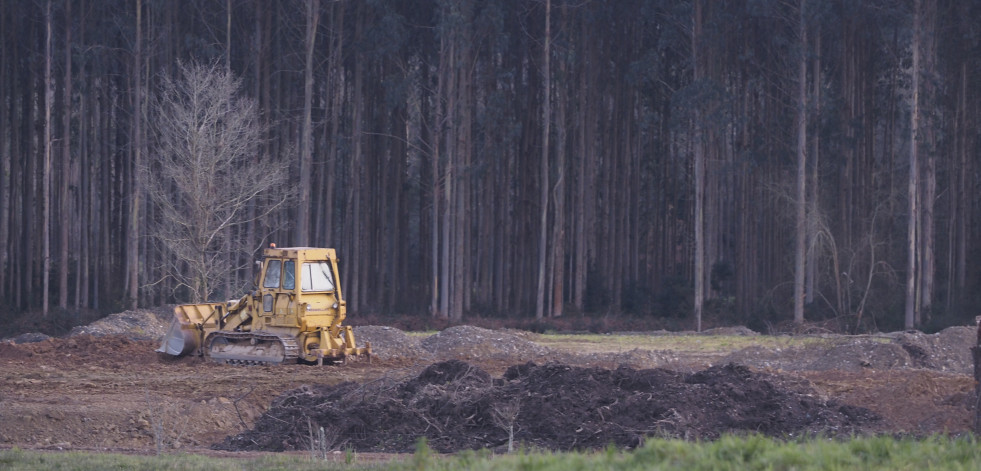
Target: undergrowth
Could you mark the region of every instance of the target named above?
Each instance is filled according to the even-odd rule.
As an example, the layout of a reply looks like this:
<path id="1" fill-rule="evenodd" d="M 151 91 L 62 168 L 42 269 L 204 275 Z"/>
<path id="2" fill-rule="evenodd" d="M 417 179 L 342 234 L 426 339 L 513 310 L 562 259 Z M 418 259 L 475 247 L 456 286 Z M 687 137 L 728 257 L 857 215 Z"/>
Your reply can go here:
<path id="1" fill-rule="evenodd" d="M 324 459 L 311 459 L 308 455 L 266 454 L 258 457 L 236 458 L 178 454 L 143 456 L 81 452 L 56 452 L 13 449 L 0 451 L 0 468 L 13 470 L 28 469 L 118 470 L 127 469 L 154 470 L 374 470 L 483 470 L 490 471 L 519 469 L 531 471 L 562 470 L 809 470 L 981 470 L 981 448 L 973 436 L 954 437 L 934 436 L 923 438 L 863 437 L 846 440 L 817 438 L 782 440 L 757 435 L 743 436 L 728 435 L 712 442 L 690 442 L 679 440 L 652 439 L 639 449 L 626 451 L 610 447 L 600 451 L 561 453 L 521 449 L 508 455 L 494 455 L 485 450 L 467 451 L 452 455 L 436 455 L 421 439 L 414 454 L 389 458 L 367 455 L 338 454 Z"/>

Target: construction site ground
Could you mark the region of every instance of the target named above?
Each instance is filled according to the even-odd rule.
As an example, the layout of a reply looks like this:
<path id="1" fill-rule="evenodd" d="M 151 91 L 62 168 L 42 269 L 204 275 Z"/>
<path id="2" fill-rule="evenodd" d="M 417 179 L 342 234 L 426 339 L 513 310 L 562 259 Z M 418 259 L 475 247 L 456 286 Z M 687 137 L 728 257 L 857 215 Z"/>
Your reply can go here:
<path id="1" fill-rule="evenodd" d="M 545 335 L 513 330 L 492 330 L 463 325 L 428 333 L 409 333 L 385 326 L 356 326 L 357 343 L 372 342 L 373 360 L 323 367 L 303 365 L 239 366 L 212 364 L 197 358 L 173 359 L 154 352 L 169 322 L 168 309 L 127 311 L 76 329 L 60 338 L 28 333 L 0 341 L 0 448 L 107 451 L 132 453 L 183 452 L 231 454 L 264 451 L 301 451 L 315 444 L 325 450 L 395 453 L 410 451 L 415 438 L 424 435 L 438 452 L 470 448 L 505 449 L 509 436 L 529 446 L 554 449 L 593 448 L 613 443 L 629 449 L 645 436 L 710 439 L 723 433 L 762 433 L 779 437 L 850 434 L 926 435 L 967 433 L 973 425 L 975 401 L 971 347 L 977 344 L 975 327 L 952 327 L 935 334 L 908 332 L 872 335 L 760 335 L 743 328 L 716 329 L 698 334 L 660 332 Z"/>

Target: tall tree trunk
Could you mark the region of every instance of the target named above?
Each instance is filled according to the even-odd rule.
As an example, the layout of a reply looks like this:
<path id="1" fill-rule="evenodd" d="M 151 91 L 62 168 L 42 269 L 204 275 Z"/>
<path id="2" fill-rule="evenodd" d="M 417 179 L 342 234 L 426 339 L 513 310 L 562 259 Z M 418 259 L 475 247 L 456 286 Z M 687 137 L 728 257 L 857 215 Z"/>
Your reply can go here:
<path id="1" fill-rule="evenodd" d="M 434 106 L 434 116 L 430 129 L 432 186 L 431 191 L 432 206 L 431 225 L 431 270 L 432 274 L 431 287 L 431 304 L 430 308 L 432 317 L 447 318 L 447 306 L 445 302 L 447 298 L 447 277 L 441 273 L 445 274 L 446 265 L 443 263 L 446 259 L 440 250 L 441 235 L 440 228 L 442 192 L 441 183 L 447 185 L 440 172 L 441 144 L 443 136 L 443 104 L 439 101 L 443 98 L 445 86 L 445 72 L 441 66 L 437 71 L 436 102 Z M 439 57 L 444 57 L 447 40 L 441 38 Z"/>
<path id="2" fill-rule="evenodd" d="M 62 310 L 68 307 L 68 292 L 69 254 L 70 234 L 74 219 L 70 211 L 70 195 L 77 186 L 72 184 L 71 139 L 72 81 L 71 73 L 72 67 L 72 19 L 71 9 L 72 1 L 65 1 L 65 44 L 63 116 L 61 174 L 60 211 L 59 266 L 59 306 Z"/>
<path id="3" fill-rule="evenodd" d="M 232 246 L 232 242 L 234 235 L 233 227 L 229 227 L 224 230 L 224 245 L 221 257 L 227 270 L 225 273 L 221 299 L 231 299 L 233 296 L 233 288 L 237 288 L 238 284 L 237 280 L 239 260 L 237 254 L 233 253 Z M 232 30 L 232 0 L 226 0 L 225 5 L 225 49 L 224 53 L 225 65 L 225 72 L 228 76 L 232 76 L 231 60 Z M 152 209 L 148 209 L 148 213 L 152 211 Z"/>
<path id="4" fill-rule="evenodd" d="M 693 303 L 696 331 L 701 332 L 703 303 L 705 298 L 705 288 L 704 284 L 705 270 L 704 211 L 705 178 L 704 165 L 705 156 L 701 118 L 701 113 L 696 110 L 694 119 L 691 125 L 693 146 L 694 188 L 695 195 L 694 220 L 695 245 L 694 250 L 694 299 Z M 694 9 L 691 47 L 692 51 L 693 80 L 697 83 L 702 77 L 702 69 L 699 44 L 702 35 L 703 7 L 702 0 L 694 0 Z"/>
<path id="5" fill-rule="evenodd" d="M 542 92 L 543 99 L 542 108 L 542 151 L 541 156 L 540 221 L 538 271 L 536 313 L 536 319 L 542 319 L 545 308 L 545 287 L 548 231 L 547 218 L 549 203 L 549 140 L 551 116 L 551 108 L 550 91 L 551 85 L 550 62 L 550 43 L 551 27 L 550 22 L 551 0 L 546 0 L 545 25 L 545 31 L 542 72 L 543 79 Z"/>
<path id="6" fill-rule="evenodd" d="M 566 61 L 563 57 L 559 64 L 561 78 L 557 95 L 557 112 L 556 167 L 557 171 L 555 187 L 554 212 L 554 221 L 552 227 L 552 252 L 551 256 L 552 290 L 551 317 L 563 316 L 565 295 L 564 291 L 565 281 L 566 226 L 565 213 L 566 192 L 565 186 L 567 122 L 566 118 L 567 92 L 567 72 Z M 562 25 L 563 29 L 569 30 L 567 5 L 562 5 Z"/>
<path id="7" fill-rule="evenodd" d="M 368 269 L 362 262 L 364 244 L 362 232 L 364 221 L 367 215 L 362 214 L 362 206 L 364 182 L 363 127 L 364 114 L 366 105 L 364 67 L 365 62 L 363 55 L 358 54 L 354 68 L 352 130 L 353 146 L 350 166 L 351 170 L 350 193 L 351 197 L 349 202 L 351 213 L 345 223 L 351 226 L 348 230 L 351 238 L 351 260 L 360 262 L 346 264 L 346 268 L 351 275 L 347 277 L 348 283 L 348 297 L 349 311 L 357 312 L 360 306 L 360 294 L 366 292 L 363 285 L 365 271 Z M 355 37 L 362 38 L 366 16 L 362 5 L 357 15 Z"/>
<path id="8" fill-rule="evenodd" d="M 328 73 L 329 78 L 327 87 L 330 136 L 325 139 L 328 151 L 326 176 L 324 220 L 326 225 L 324 229 L 325 239 L 328 244 L 333 244 L 334 229 L 333 225 L 335 198 L 335 184 L 337 180 L 337 164 L 340 135 L 340 124 L 344 93 L 342 77 L 344 36 L 343 31 L 345 6 L 345 2 L 337 2 L 332 5 L 334 27 L 331 36 L 332 40 Z"/>
<path id="9" fill-rule="evenodd" d="M 79 239 L 76 246 L 79 252 L 76 257 L 75 309 L 77 313 L 82 307 L 89 307 L 90 268 L 90 235 L 93 224 L 91 217 L 93 200 L 92 196 L 94 187 L 91 183 L 92 168 L 89 148 L 91 144 L 95 127 L 92 121 L 99 120 L 94 114 L 90 114 L 95 108 L 91 105 L 96 95 L 92 89 L 91 81 L 85 78 L 79 79 L 88 92 L 79 96 L 79 116 L 87 116 L 87 119 L 79 119 L 78 126 L 79 132 L 76 182 L 77 182 L 76 198 L 77 206 L 75 224 Z M 85 22 L 80 22 L 79 26 L 78 43 L 85 44 Z M 81 10 L 85 11 L 86 4 L 82 1 Z"/>
<path id="10" fill-rule="evenodd" d="M 450 300 L 457 281 L 452 277 L 452 227 L 454 210 L 453 199 L 454 187 L 456 179 L 454 133 L 451 125 L 444 128 L 441 122 L 436 125 L 440 126 L 438 134 L 439 138 L 438 145 L 445 149 L 446 161 L 443 167 L 442 188 L 443 196 L 442 202 L 445 206 L 442 211 L 441 239 L 441 252 L 440 257 L 442 281 L 440 288 L 440 312 L 447 318 L 453 318 Z M 442 87 L 443 95 L 438 99 L 446 101 L 438 106 L 445 106 L 444 119 L 452 119 L 456 104 L 454 59 L 456 55 L 454 42 L 446 39 L 446 44 L 441 44 L 444 54 L 440 59 L 440 80 L 443 80 Z"/>
<path id="11" fill-rule="evenodd" d="M 134 123 L 132 128 L 133 158 L 130 177 L 132 182 L 130 198 L 129 216 L 127 234 L 127 249 L 126 266 L 127 270 L 128 302 L 129 309 L 136 309 L 139 299 L 139 237 L 141 196 L 141 186 L 137 174 L 142 163 L 142 104 L 143 100 L 142 81 L 142 0 L 136 0 L 136 32 L 133 71 L 133 101 L 132 105 Z"/>
<path id="12" fill-rule="evenodd" d="M 907 244 L 908 250 L 904 326 L 907 330 L 912 329 L 917 325 L 919 318 L 919 305 L 917 301 L 917 270 L 919 258 L 917 232 L 919 219 L 918 190 L 919 185 L 918 170 L 919 165 L 918 150 L 920 117 L 919 102 L 921 23 L 921 0 L 914 0 L 913 31 L 912 60 L 912 79 L 910 123 L 910 144 L 909 167 Z"/>
<path id="13" fill-rule="evenodd" d="M 297 221 L 295 241 L 297 246 L 307 246 L 309 242 L 311 198 L 311 176 L 314 171 L 312 157 L 312 108 L 314 79 L 313 74 L 313 54 L 315 49 L 316 37 L 320 14 L 320 5 L 319 0 L 307 0 L 306 6 L 305 62 L 304 75 L 303 119 L 300 146 L 299 185 L 300 194 L 296 220 Z"/>
<path id="14" fill-rule="evenodd" d="M 804 323 L 804 299 L 805 259 L 807 227 L 806 220 L 806 176 L 807 162 L 806 158 L 807 136 L 807 53 L 807 30 L 805 22 L 805 0 L 799 0 L 799 26 L 800 46 L 798 70 L 797 123 L 797 161 L 796 184 L 796 242 L 794 262 L 794 323 L 799 324 Z"/>
<path id="15" fill-rule="evenodd" d="M 456 322 L 461 322 L 464 314 L 470 308 L 470 293 L 472 289 L 471 252 L 472 241 L 471 232 L 471 197 L 472 165 L 473 77 L 470 65 L 473 61 L 472 32 L 473 3 L 465 2 L 460 5 L 463 10 L 462 36 L 460 41 L 461 47 L 457 48 L 456 91 L 458 102 L 456 109 L 455 151 L 458 169 L 455 192 L 456 198 L 454 221 L 454 277 L 453 306 L 451 319 Z"/>
<path id="16" fill-rule="evenodd" d="M 935 226 L 934 211 L 937 189 L 936 173 L 937 149 L 936 135 L 937 131 L 936 110 L 940 107 L 937 93 L 936 42 L 936 26 L 937 6 L 935 0 L 921 0 L 922 15 L 920 25 L 923 29 L 920 39 L 920 69 L 923 76 L 919 83 L 919 99 L 930 108 L 920 113 L 921 124 L 919 138 L 923 141 L 921 158 L 923 166 L 921 177 L 922 193 L 919 203 L 921 214 L 918 221 L 920 225 L 918 242 L 920 243 L 919 304 L 920 317 L 917 321 L 918 326 L 928 320 L 932 310 L 935 274 Z"/>
<path id="17" fill-rule="evenodd" d="M 11 292 L 8 283 L 10 279 L 8 264 L 12 218 L 11 213 L 12 180 L 11 173 L 12 138 L 16 131 L 9 123 L 10 110 L 14 109 L 14 103 L 0 102 L 0 130 L 9 130 L 11 138 L 0 141 L 0 296 L 9 299 Z M 15 96 L 11 70 L 8 66 L 9 61 L 8 57 L 12 48 L 6 38 L 0 37 L 0 93 L 9 94 L 10 98 Z M 9 21 L 10 11 L 6 2 L 0 2 L 0 29 L 6 30 Z"/>
<path id="18" fill-rule="evenodd" d="M 967 62 L 963 61 L 960 68 L 960 79 L 958 103 L 959 115 L 957 119 L 958 130 L 957 137 L 959 144 L 956 154 L 958 172 L 951 172 L 953 180 L 952 185 L 954 190 L 951 201 L 955 208 L 951 210 L 951 232 L 950 257 L 951 273 L 949 284 L 952 293 L 948 295 L 948 310 L 951 302 L 956 302 L 958 306 L 962 306 L 965 298 L 967 265 L 968 255 L 967 251 L 968 227 L 970 227 L 970 194 L 967 183 L 970 172 L 968 164 L 969 133 L 971 128 L 968 116 L 969 111 L 968 94 L 968 81 Z"/>
<path id="19" fill-rule="evenodd" d="M 43 229 L 43 278 L 42 309 L 43 317 L 47 317 L 49 312 L 49 287 L 51 259 L 50 255 L 51 235 L 51 207 L 52 137 L 52 111 L 54 95 L 52 80 L 52 36 L 53 22 L 51 9 L 52 0 L 47 0 L 45 14 L 45 35 L 44 98 L 44 161 L 42 178 L 43 182 L 43 207 L 41 224 Z"/>
<path id="20" fill-rule="evenodd" d="M 585 308 L 585 292 L 587 283 L 588 261 L 588 245 L 586 228 L 591 226 L 588 209 L 593 207 L 591 197 L 591 183 L 594 174 L 586 169 L 593 158 L 592 149 L 592 117 L 589 98 L 593 90 L 590 73 L 596 68 L 579 66 L 579 105 L 578 116 L 579 140 L 577 175 L 577 181 L 575 242 L 574 287 L 573 302 L 579 313 L 583 312 Z M 588 23 L 585 19 L 580 19 L 580 38 L 588 37 Z M 594 49 L 590 43 L 583 40 L 584 57 L 592 58 Z"/>
<path id="21" fill-rule="evenodd" d="M 815 226 L 820 217 L 819 212 L 818 198 L 819 194 L 818 189 L 819 178 L 818 167 L 820 147 L 821 143 L 819 133 L 815 132 L 811 134 L 809 162 L 810 174 L 808 189 L 808 217 L 807 242 L 805 266 L 805 304 L 809 305 L 814 303 L 818 280 L 816 238 L 818 233 Z M 820 28 L 815 28 L 812 71 L 812 91 L 811 101 L 813 109 L 814 122 L 820 122 L 821 92 L 822 85 L 821 76 L 821 35 Z"/>
<path id="22" fill-rule="evenodd" d="M 446 298 L 444 302 L 449 320 L 459 319 L 460 314 L 457 310 L 458 291 L 462 289 L 462 279 L 459 272 L 458 258 L 461 233 L 458 226 L 463 222 L 457 215 L 462 211 L 460 207 L 462 200 L 458 195 L 462 190 L 460 183 L 463 177 L 459 120 L 460 116 L 460 76 L 462 66 L 459 62 L 460 56 L 458 49 L 464 46 L 454 36 L 451 40 L 449 63 L 447 63 L 448 73 L 448 86 L 446 90 L 448 127 L 445 137 L 446 163 L 445 170 L 446 174 L 444 190 L 445 198 L 443 237 L 444 275 L 446 279 Z"/>

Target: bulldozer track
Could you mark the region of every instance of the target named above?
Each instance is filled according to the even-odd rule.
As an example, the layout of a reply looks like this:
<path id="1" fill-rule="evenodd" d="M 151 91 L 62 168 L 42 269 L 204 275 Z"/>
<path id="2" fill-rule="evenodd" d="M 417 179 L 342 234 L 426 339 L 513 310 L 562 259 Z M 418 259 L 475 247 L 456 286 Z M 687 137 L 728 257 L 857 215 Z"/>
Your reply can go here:
<path id="1" fill-rule="evenodd" d="M 299 347 L 295 337 L 266 332 L 240 332 L 218 331 L 208 336 L 204 350 L 208 359 L 212 362 L 240 365 L 257 365 L 291 363 L 296 362 L 299 355 Z M 277 343 L 283 348 L 280 356 L 259 355 L 260 346 L 264 343 L 272 344 Z M 230 353 L 213 351 L 214 343 L 217 339 L 222 339 L 231 344 L 235 344 L 240 351 Z M 253 351 L 249 352 L 251 346 Z"/>

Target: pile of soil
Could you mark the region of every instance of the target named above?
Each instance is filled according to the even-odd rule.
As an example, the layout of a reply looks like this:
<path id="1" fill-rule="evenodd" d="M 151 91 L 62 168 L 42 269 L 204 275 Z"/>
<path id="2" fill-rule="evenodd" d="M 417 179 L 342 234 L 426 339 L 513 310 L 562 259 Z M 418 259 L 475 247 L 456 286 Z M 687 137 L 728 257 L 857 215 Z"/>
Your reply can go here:
<path id="1" fill-rule="evenodd" d="M 421 341 L 421 346 L 425 351 L 430 352 L 439 359 L 460 359 L 469 361 L 486 360 L 511 360 L 516 359 L 532 360 L 543 358 L 550 353 L 548 349 L 511 333 L 503 331 L 487 329 L 468 325 L 460 325 L 447 328 Z"/>
<path id="2" fill-rule="evenodd" d="M 135 341 L 148 340 L 158 342 L 167 332 L 173 317 L 173 304 L 149 309 L 137 309 L 112 314 L 83 325 L 76 325 L 62 335 L 56 336 L 66 338 L 84 336 L 102 337 L 111 336 L 121 336 Z M 26 344 L 44 341 L 55 337 L 36 331 L 23 333 L 0 339 L 0 343 Z"/>
<path id="3" fill-rule="evenodd" d="M 412 452 L 419 437 L 425 437 L 432 449 L 443 452 L 485 448 L 506 449 L 511 431 L 515 443 L 552 450 L 597 449 L 612 444 L 621 447 L 637 447 L 648 436 L 711 439 L 725 433 L 751 432 L 783 437 L 814 433 L 830 435 L 862 433 L 881 419 L 868 409 L 822 400 L 805 384 L 731 364 L 688 374 L 662 369 L 611 369 L 575 367 L 556 363 L 541 365 L 530 363 L 512 366 L 497 380 L 479 367 L 460 360 L 450 360 L 431 365 L 416 377 L 401 382 L 384 381 L 362 384 L 349 382 L 335 386 L 307 387 L 293 390 L 276 399 L 269 410 L 258 419 L 252 429 L 227 438 L 214 448 L 231 451 L 269 451 L 308 450 L 323 427 L 324 447 L 369 452 Z"/>
<path id="4" fill-rule="evenodd" d="M 547 348 L 521 337 L 520 333 L 500 330 L 493 330 L 467 325 L 450 327 L 424 338 L 410 336 L 397 328 L 386 326 L 353 326 L 356 342 L 359 346 L 371 342 L 373 359 L 394 363 L 427 364 L 437 361 L 453 359 L 461 359 L 467 361 L 505 361 L 512 362 L 515 358 L 527 361 L 544 361 L 552 352 Z"/>
<path id="5" fill-rule="evenodd" d="M 140 363 L 151 364 L 157 362 L 159 356 L 148 346 L 157 344 L 135 340 L 119 334 L 109 334 L 102 336 L 87 334 L 80 334 L 66 339 L 48 338 L 39 341 L 20 344 L 9 342 L 0 342 L 0 360 L 35 360 L 39 363 L 44 364 L 57 361 L 70 366 L 99 366 L 119 368 L 120 359 L 125 359 L 127 363 Z"/>
<path id="6" fill-rule="evenodd" d="M 427 356 L 425 351 L 420 346 L 420 339 L 409 336 L 399 329 L 387 326 L 354 326 L 353 330 L 356 344 L 361 347 L 370 342 L 373 359 L 384 361 L 403 360 L 414 361 L 419 358 L 423 358 Z"/>
<path id="7" fill-rule="evenodd" d="M 89 324 L 73 327 L 68 336 L 70 337 L 88 335 L 99 337 L 113 335 L 121 335 L 133 340 L 148 340 L 159 341 L 167 332 L 173 317 L 173 306 L 162 306 L 154 309 L 138 309 L 112 314 Z"/>
<path id="8" fill-rule="evenodd" d="M 973 327 L 958 326 L 948 328 L 934 334 L 927 334 L 920 332 L 899 332 L 869 335 L 844 336 L 832 335 L 811 337 L 812 341 L 803 346 L 783 349 L 758 346 L 746 348 L 725 357 L 722 361 L 736 363 L 763 369 L 777 369 L 785 371 L 849 371 L 899 369 L 926 369 L 970 375 L 973 371 L 973 360 L 969 349 L 976 344 L 977 329 Z"/>

